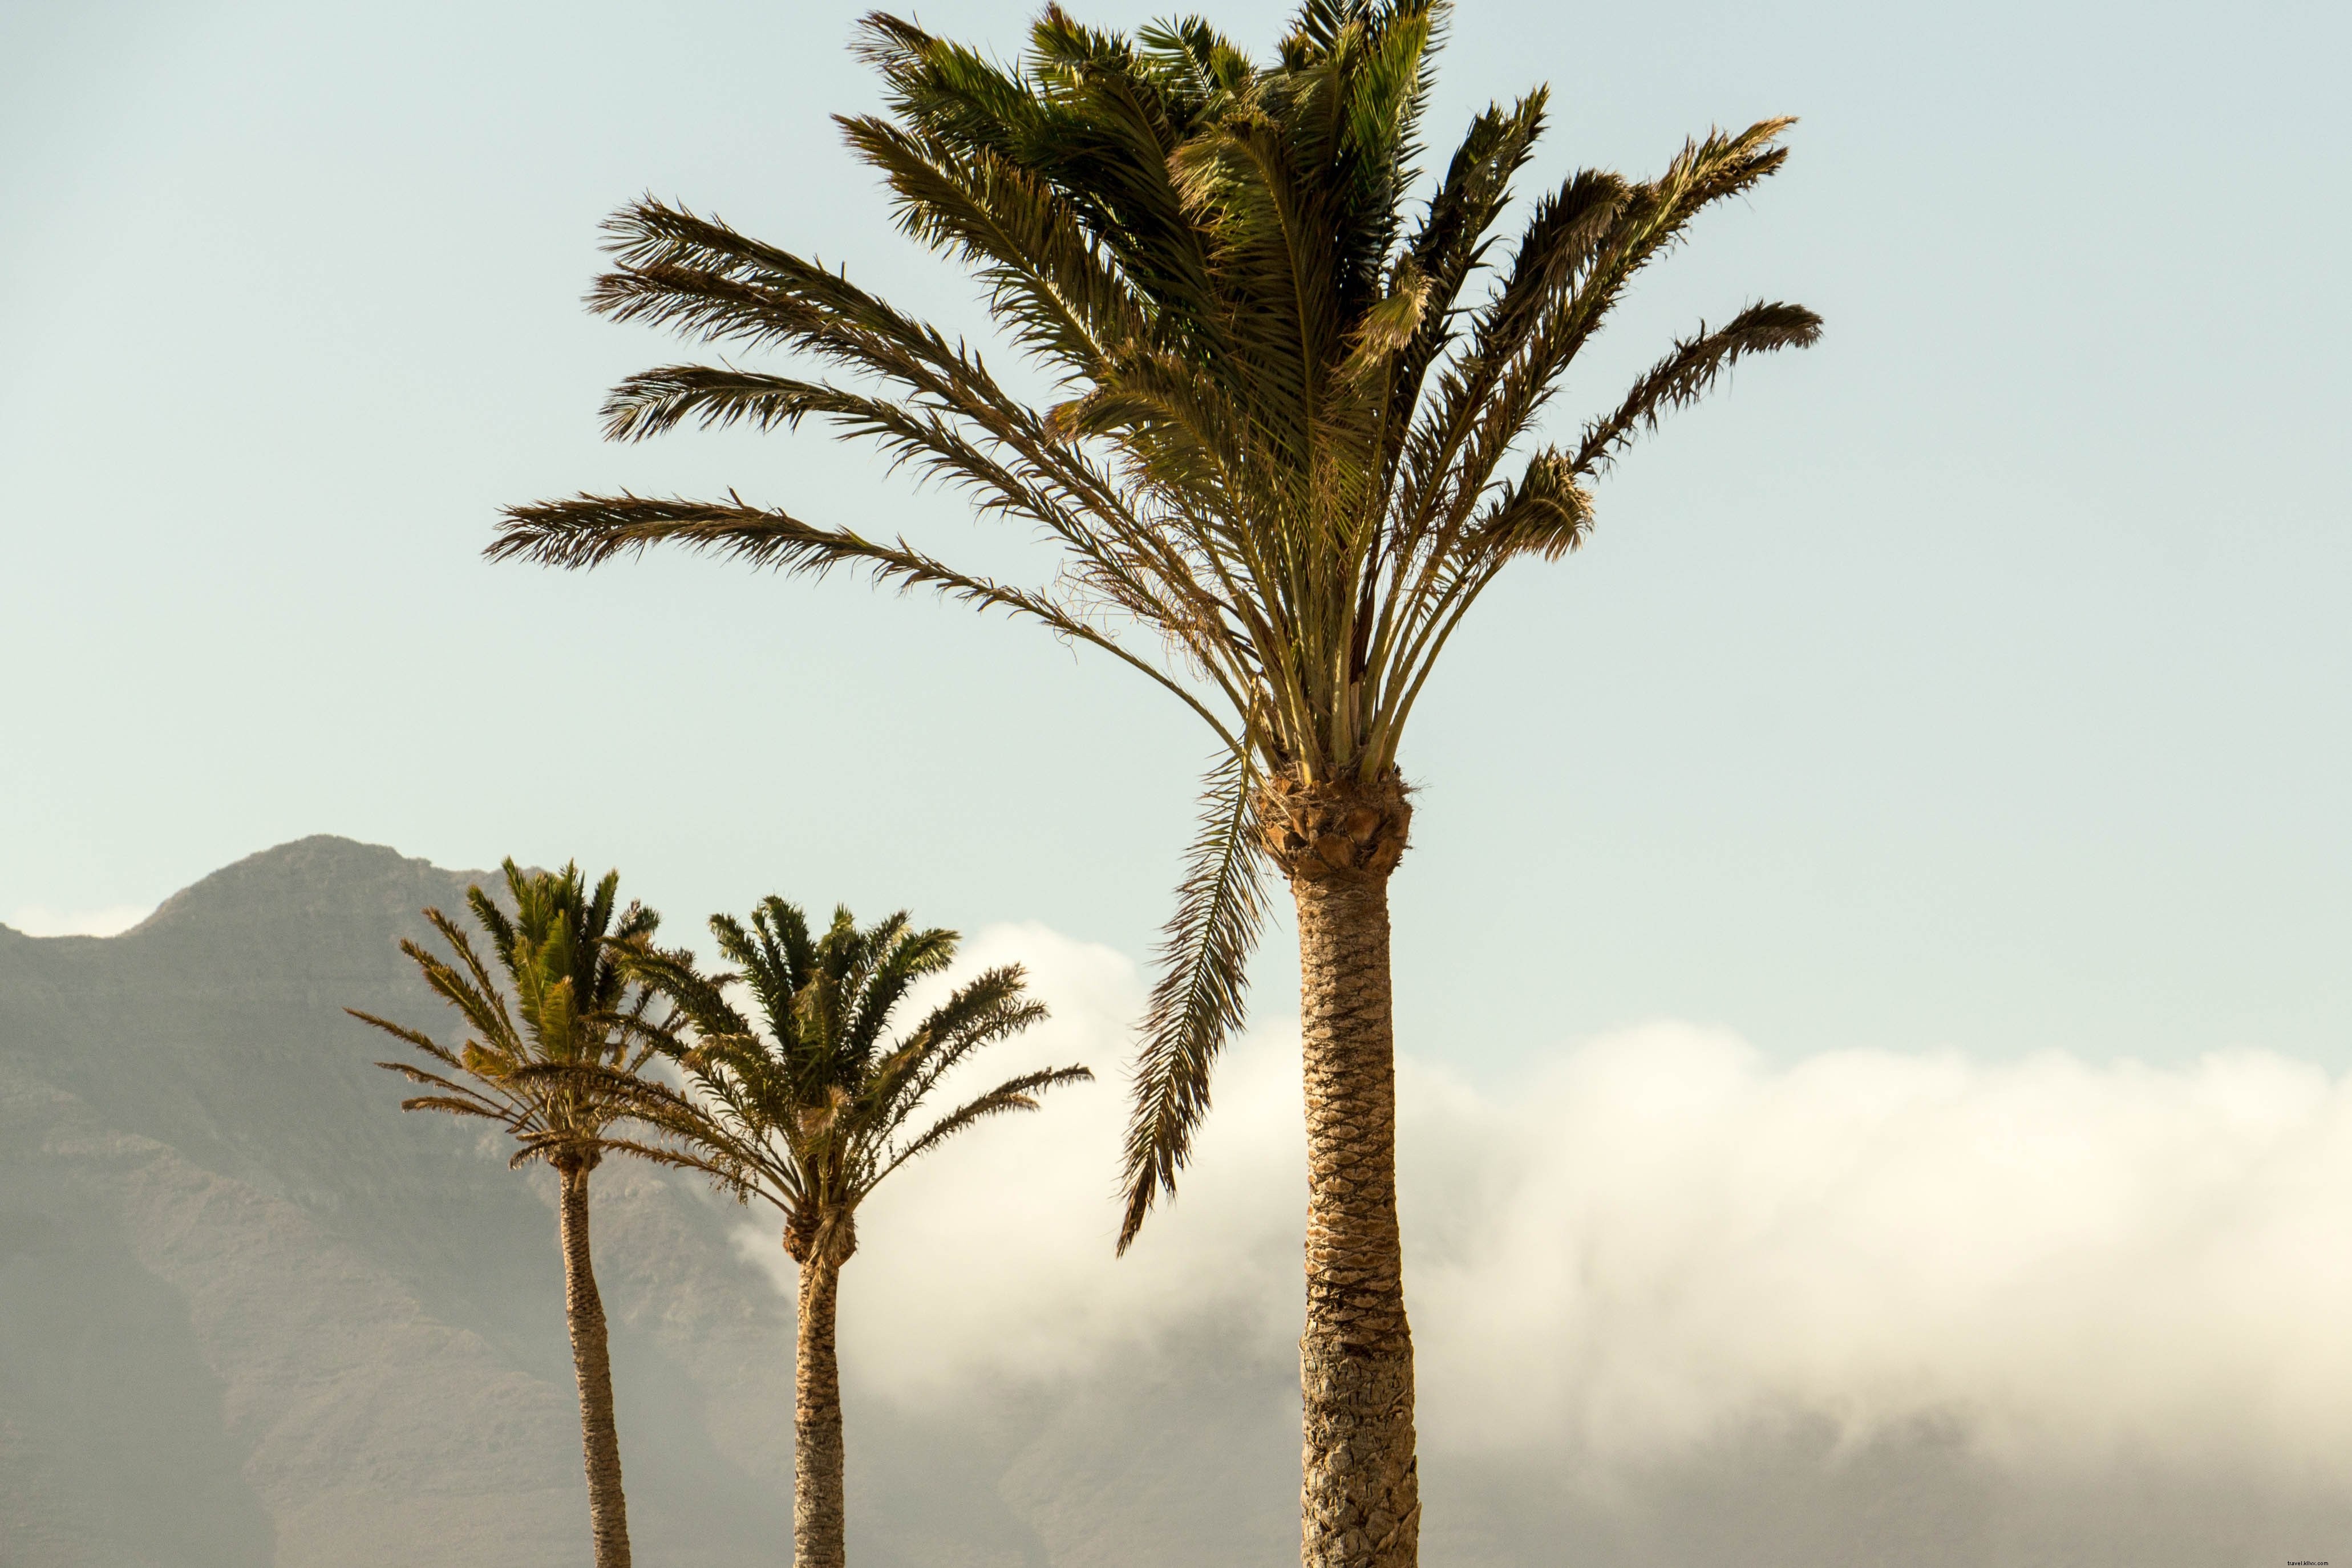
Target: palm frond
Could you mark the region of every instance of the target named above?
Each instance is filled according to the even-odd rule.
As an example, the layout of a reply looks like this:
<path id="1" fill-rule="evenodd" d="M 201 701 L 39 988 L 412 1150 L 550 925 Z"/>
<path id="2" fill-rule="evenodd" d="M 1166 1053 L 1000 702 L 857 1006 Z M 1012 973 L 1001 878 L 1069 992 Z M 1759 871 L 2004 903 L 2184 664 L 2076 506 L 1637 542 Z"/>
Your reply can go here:
<path id="1" fill-rule="evenodd" d="M 518 1140 L 517 1160 L 588 1158 L 607 1124 L 656 1089 L 635 1076 L 648 1050 L 632 1045 L 668 1026 L 649 1013 L 650 994 L 635 983 L 617 955 L 647 946 L 658 916 L 636 903 L 618 909 L 618 875 L 608 874 L 591 891 L 573 865 L 559 873 L 525 873 L 509 858 L 502 866 L 512 915 L 478 885 L 467 890 L 467 905 L 494 955 L 497 973 L 475 946 L 468 932 L 437 908 L 424 913 L 456 959 L 455 964 L 409 940 L 400 945 L 428 987 L 471 1026 L 475 1034 L 453 1050 L 420 1030 L 355 1009 L 351 1016 L 410 1045 L 433 1067 L 399 1060 L 376 1063 L 434 1092 L 406 1098 L 402 1108 L 482 1117 L 500 1122 Z"/>
<path id="2" fill-rule="evenodd" d="M 400 1102 L 400 1108 L 404 1111 L 429 1110 L 461 1115 L 473 1116 L 509 1123 L 509 1118 L 499 1109 L 471 1099 L 445 1095 L 409 1097 Z"/>
<path id="3" fill-rule="evenodd" d="M 1553 561 L 1578 547 L 1591 526 L 1593 513 L 1591 497 L 1578 482 L 1576 466 L 1555 451 L 1532 456 L 1517 484 L 1506 486 L 1474 531 L 1475 543 L 1465 554 L 1465 580 L 1492 563 L 1517 555 L 1530 554 Z"/>
<path id="4" fill-rule="evenodd" d="M 595 1145 L 703 1172 L 732 1197 L 758 1197 L 785 1215 L 788 1237 L 834 1236 L 839 1247 L 855 1248 L 849 1218 L 883 1172 L 952 1134 L 901 1146 L 896 1134 L 944 1076 L 976 1051 L 1022 1030 L 1045 1016 L 1014 965 L 990 969 L 964 984 L 895 1040 L 885 1038 L 914 983 L 950 966 L 958 942 L 953 931 L 916 927 L 903 911 L 862 927 L 845 907 L 815 936 L 799 907 L 770 896 L 745 921 L 714 915 L 709 925 L 734 973 L 703 973 L 689 952 L 635 944 L 616 955 L 630 977 L 674 1004 L 677 1022 L 664 1026 L 663 1051 L 685 1075 L 685 1090 L 600 1062 L 533 1062 L 510 1075 L 520 1091 L 563 1083 L 604 1107 L 624 1130 L 599 1129 Z M 1019 1095 L 1084 1073 L 1076 1068 L 1000 1085 L 1002 1095 Z M 756 1026 L 724 994 L 738 980 L 751 988 L 764 1027 Z M 961 1126 L 1012 1105 L 973 1103 Z"/>
<path id="5" fill-rule="evenodd" d="M 869 540 L 849 530 L 820 528 L 777 511 L 751 507 L 734 497 L 726 504 L 646 498 L 625 493 L 616 498 L 581 495 L 571 500 L 509 507 L 499 538 L 488 550 L 492 559 L 520 559 L 565 567 L 594 566 L 622 554 L 641 552 L 656 544 L 674 544 L 758 567 L 821 577 L 841 565 L 863 566 L 877 583 L 932 588 L 951 598 L 1035 619 L 1066 637 L 1101 648 L 1143 673 L 1181 700 L 1231 746 L 1240 744 L 1221 721 L 1194 695 L 1163 672 L 1043 592 L 1023 590 L 956 570 L 899 540 L 890 545 Z"/>
<path id="6" fill-rule="evenodd" d="M 874 1063 L 857 1095 L 877 1137 L 890 1137 L 924 1103 L 934 1088 L 962 1061 L 975 1052 L 1034 1026 L 1047 1016 L 1046 1005 L 1025 995 L 1025 974 L 1019 966 L 1003 966 L 982 973 L 962 987 L 912 1030 L 899 1048 Z"/>
<path id="7" fill-rule="evenodd" d="M 1152 327 L 1148 308 L 1087 233 L 1076 211 L 1048 184 L 986 147 L 960 151 L 940 137 L 921 135 L 869 116 L 836 120 L 856 154 L 883 173 L 896 194 L 901 228 L 934 249 L 948 252 L 968 265 L 989 287 L 992 311 L 1014 329 L 1020 344 L 1064 366 L 1071 375 L 1093 372 L 1121 345 L 1148 336 Z"/>
<path id="8" fill-rule="evenodd" d="M 867 1190 L 899 1166 L 931 1151 L 949 1139 L 993 1115 L 1038 1109 L 1038 1095 L 1055 1086 L 1093 1081 L 1093 1073 L 1083 1065 L 1040 1071 L 1011 1080 L 956 1108 L 907 1144 L 890 1152 L 865 1184 Z"/>
<path id="9" fill-rule="evenodd" d="M 360 1009 L 345 1008 L 347 1014 L 406 1042 L 453 1067 L 457 1065 L 457 1056 L 424 1031 L 408 1028 Z"/>
<path id="10" fill-rule="evenodd" d="M 1160 972 L 1150 997 L 1131 1078 L 1132 1108 L 1123 1154 L 1124 1209 L 1117 1248 L 1121 1254 L 1131 1244 L 1157 1197 L 1174 1193 L 1176 1175 L 1189 1156 L 1193 1134 L 1209 1109 L 1211 1071 L 1225 1043 L 1245 1020 L 1247 962 L 1257 943 L 1265 911 L 1255 814 L 1255 774 L 1245 753 L 1225 757 L 1211 771 L 1202 798 L 1203 814 L 1157 956 Z"/>
<path id="11" fill-rule="evenodd" d="M 1802 307 L 1776 302 L 1752 304 L 1719 330 L 1709 332 L 1703 323 L 1696 335 L 1677 341 L 1673 350 L 1638 381 L 1616 410 L 1588 426 L 1572 466 L 1577 474 L 1591 474 L 1606 466 L 1640 430 L 1654 430 L 1664 412 L 1697 402 L 1741 357 L 1781 349 L 1811 347 L 1823 329 L 1821 317 Z"/>

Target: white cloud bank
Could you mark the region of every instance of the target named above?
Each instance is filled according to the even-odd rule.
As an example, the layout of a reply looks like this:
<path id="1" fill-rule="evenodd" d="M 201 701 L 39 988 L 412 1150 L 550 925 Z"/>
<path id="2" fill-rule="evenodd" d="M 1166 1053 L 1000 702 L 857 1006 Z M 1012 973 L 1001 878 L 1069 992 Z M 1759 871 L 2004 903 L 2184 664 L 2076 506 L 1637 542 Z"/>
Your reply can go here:
<path id="1" fill-rule="evenodd" d="M 19 907 L 0 922 L 25 935 L 38 937 L 81 935 L 110 937 L 132 927 L 152 914 L 155 906 L 150 905 L 118 905 L 83 911 L 59 911 L 38 905 Z"/>
<path id="2" fill-rule="evenodd" d="M 2352 1469 L 2352 1082 L 2272 1054 L 2242 1051 L 2176 1070 L 2045 1056 L 2001 1063 L 1858 1051 L 1777 1064 L 1729 1034 L 1660 1023 L 1584 1043 L 1507 1094 L 1486 1093 L 1410 1057 L 1401 1064 L 1405 1220 L 1425 1442 L 1458 1453 L 1564 1450 L 1628 1465 L 1667 1460 L 1760 1421 L 1825 1421 L 1856 1444 L 1927 1421 L 1958 1432 L 1989 1463 L 2021 1469 L 2171 1464 L 2317 1481 Z M 845 1358 L 886 1393 L 922 1400 L 979 1377 L 1072 1377 L 1207 1322 L 1276 1357 L 1297 1334 L 1303 1173 L 1295 1027 L 1265 1023 L 1230 1058 L 1182 1198 L 1122 1261 L 1110 1256 L 1126 1032 L 1141 998 L 1135 970 L 1119 954 L 1023 926 L 985 931 L 968 951 L 972 964 L 1024 960 L 1056 1017 L 990 1066 L 1000 1075 L 1036 1061 L 1087 1061 L 1104 1081 L 1058 1094 L 1038 1116 L 993 1124 L 893 1179 L 869 1207 L 845 1292 Z"/>

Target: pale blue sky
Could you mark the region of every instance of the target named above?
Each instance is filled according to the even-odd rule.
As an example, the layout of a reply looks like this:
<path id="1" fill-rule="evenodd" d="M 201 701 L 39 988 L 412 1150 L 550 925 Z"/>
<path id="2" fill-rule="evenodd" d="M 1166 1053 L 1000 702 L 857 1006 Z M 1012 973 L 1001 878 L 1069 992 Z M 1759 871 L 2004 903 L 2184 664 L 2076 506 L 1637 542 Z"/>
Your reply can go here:
<path id="1" fill-rule="evenodd" d="M 2179 1058 L 2241 1042 L 2352 1066 L 2352 671 L 2344 276 L 2352 162 L 2340 78 L 2352 17 L 2342 5 L 1578 6 L 1467 3 L 1444 60 L 1434 134 L 1538 79 L 1557 89 L 1543 176 L 1588 162 L 1650 172 L 1691 131 L 1780 111 L 1802 115 L 1789 171 L 1657 272 L 1599 347 L 1563 421 L 1606 399 L 1673 334 L 1758 297 L 1801 299 L 1829 318 L 1820 349 L 1753 367 L 1622 467 L 1588 550 L 1495 592 L 1424 703 L 1404 759 L 1424 792 L 1397 896 L 1400 1012 L 1408 1048 L 1489 1069 L 1606 1026 L 1666 1014 L 1734 1027 L 1780 1055 L 1858 1045 Z M 147 904 L 227 861 L 303 832 L 337 831 L 457 865 L 518 856 L 617 865 L 682 928 L 770 890 L 966 925 L 1029 918 L 1140 955 L 1164 912 L 1204 737 L 1139 683 L 1029 631 L 852 585 L 783 583 L 680 559 L 567 578 L 477 559 L 499 504 L 584 487 L 724 489 L 1033 574 L 1042 558 L 820 436 L 682 435 L 635 449 L 600 444 L 593 414 L 604 384 L 675 350 L 581 312 L 602 214 L 647 188 L 827 259 L 907 304 L 971 324 L 970 290 L 904 246 L 824 118 L 872 98 L 846 49 L 853 5 L 17 4 L 0 9 L 0 911 Z M 1027 5 L 924 5 L 931 26 L 1013 48 Z M 1222 4 L 1211 15 L 1263 49 L 1283 9 Z M 1277 936 L 1262 1001 L 1286 1006 L 1287 944 Z M 1080 11 L 1128 22 L 1163 9 L 1121 2 Z"/>

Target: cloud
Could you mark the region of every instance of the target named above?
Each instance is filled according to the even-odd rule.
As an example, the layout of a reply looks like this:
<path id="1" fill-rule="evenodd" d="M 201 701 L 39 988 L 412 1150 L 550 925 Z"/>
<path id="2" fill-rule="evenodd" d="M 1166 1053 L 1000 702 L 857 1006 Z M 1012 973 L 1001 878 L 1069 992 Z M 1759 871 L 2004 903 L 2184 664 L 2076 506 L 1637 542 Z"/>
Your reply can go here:
<path id="1" fill-rule="evenodd" d="M 39 937 L 81 935 L 110 937 L 134 926 L 153 912 L 153 904 L 125 904 L 82 911 L 59 911 L 38 905 L 20 906 L 1 922 L 26 935 Z"/>
<path id="2" fill-rule="evenodd" d="M 1661 1024 L 1591 1042 L 1506 1103 L 1430 1095 L 1404 1151 L 1408 1172 L 1448 1146 L 1482 1188 L 1427 1249 L 1444 1253 L 1418 1276 L 1433 1434 L 1457 1445 L 1504 1446 L 1551 1438 L 1607 1458 L 1664 1458 L 1764 1417 L 1822 1418 L 1855 1443 L 1930 1422 L 1958 1428 L 1984 1458 L 2018 1469 L 2126 1461 L 2209 1469 L 2242 1460 L 2301 1469 L 2352 1439 L 2352 1276 L 2340 1244 L 2352 1219 L 2352 1087 L 2278 1056 L 2244 1051 L 2172 1070 L 2046 1055 L 2003 1064 L 1863 1051 L 1776 1065 L 1733 1036 Z"/>
<path id="3" fill-rule="evenodd" d="M 1727 1032 L 1661 1022 L 1567 1048 L 1548 1071 L 1494 1092 L 1409 1057 L 1400 1062 L 1403 1202 L 1425 1444 L 1458 1455 L 1559 1452 L 1621 1468 L 1669 1463 L 1763 1422 L 1824 1424 L 1854 1446 L 1928 1425 L 1956 1433 L 1985 1462 L 2021 1472 L 2116 1463 L 2329 1477 L 2352 1460 L 2352 1082 L 2270 1053 L 2242 1051 L 2173 1069 L 2048 1055 L 2002 1062 L 1855 1051 L 1777 1062 Z M 989 929 L 970 946 L 968 964 L 1025 960 L 1055 1018 L 983 1068 L 990 1077 L 1047 1062 L 1087 1061 L 1104 1081 L 1055 1095 L 1036 1116 L 993 1124 L 893 1178 L 868 1207 L 845 1291 L 844 1357 L 884 1395 L 919 1402 L 985 1379 L 1068 1380 L 1216 1324 L 1238 1353 L 1283 1356 L 1297 1335 L 1304 1181 L 1295 1023 L 1264 1019 L 1220 1072 L 1216 1107 L 1174 1209 L 1156 1217 L 1128 1260 L 1110 1255 L 1127 1032 L 1142 998 L 1135 968 L 1118 954 L 1031 926 Z"/>

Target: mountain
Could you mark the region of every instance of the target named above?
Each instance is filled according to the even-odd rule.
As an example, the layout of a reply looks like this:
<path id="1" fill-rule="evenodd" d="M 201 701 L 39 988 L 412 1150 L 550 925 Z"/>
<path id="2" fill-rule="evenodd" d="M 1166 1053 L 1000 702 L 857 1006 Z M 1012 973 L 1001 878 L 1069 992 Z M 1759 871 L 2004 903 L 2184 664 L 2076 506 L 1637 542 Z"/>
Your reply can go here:
<path id="1" fill-rule="evenodd" d="M 576 1563 L 586 1554 L 585 1511 L 550 1177 L 509 1172 L 502 1139 L 452 1118 L 400 1113 L 401 1084 L 372 1064 L 392 1043 L 344 1015 L 346 1006 L 413 1020 L 442 1016 L 395 944 L 424 934 L 422 907 L 457 908 L 470 880 L 383 848 L 319 836 L 254 855 L 189 887 L 121 936 L 34 939 L 0 925 L 0 1561 L 16 1568 L 393 1568 Z M 749 1217 L 689 1179 L 616 1160 L 594 1178 L 597 1265 L 610 1312 L 633 1527 L 643 1563 L 709 1568 L 783 1561 L 790 1530 L 791 1304 L 738 1244 Z M 1098 1432 L 1069 1433 L 1066 1402 L 1009 1389 L 971 1418 L 933 1423 L 855 1406 L 856 1535 L 864 1562 L 1039 1564 L 1116 1549 L 1097 1517 L 1074 1521 L 1055 1462 L 1023 1456 L 1057 1435 L 1099 1451 Z M 1120 1468 L 1097 1455 L 1080 1477 L 1097 1493 L 1119 1490 Z"/>
<path id="2" fill-rule="evenodd" d="M 497 1140 L 449 1119 L 400 1114 L 398 1084 L 371 1064 L 385 1043 L 342 1013 L 345 1005 L 423 1019 L 439 1013 L 394 946 L 428 903 L 455 907 L 468 880 L 382 849 L 317 837 L 249 858 L 185 890 L 121 937 L 33 940 L 0 928 L 0 1320 L 8 1346 L 0 1377 L 0 1558 L 12 1563 L 237 1564 L 576 1562 L 583 1511 L 549 1183 L 508 1173 Z M 597 1182 L 605 1271 L 624 1295 L 621 1355 L 643 1408 L 634 1473 L 649 1537 L 680 1535 L 656 1561 L 757 1561 L 790 1518 L 775 1488 L 789 1458 L 758 1423 L 720 1458 L 696 1392 L 719 1377 L 747 1398 L 787 1396 L 776 1351 L 790 1325 L 766 1282 L 732 1261 L 721 1216 L 686 1186 L 616 1166 Z M 639 1249 L 661 1255 L 658 1301 L 628 1264 Z"/>

